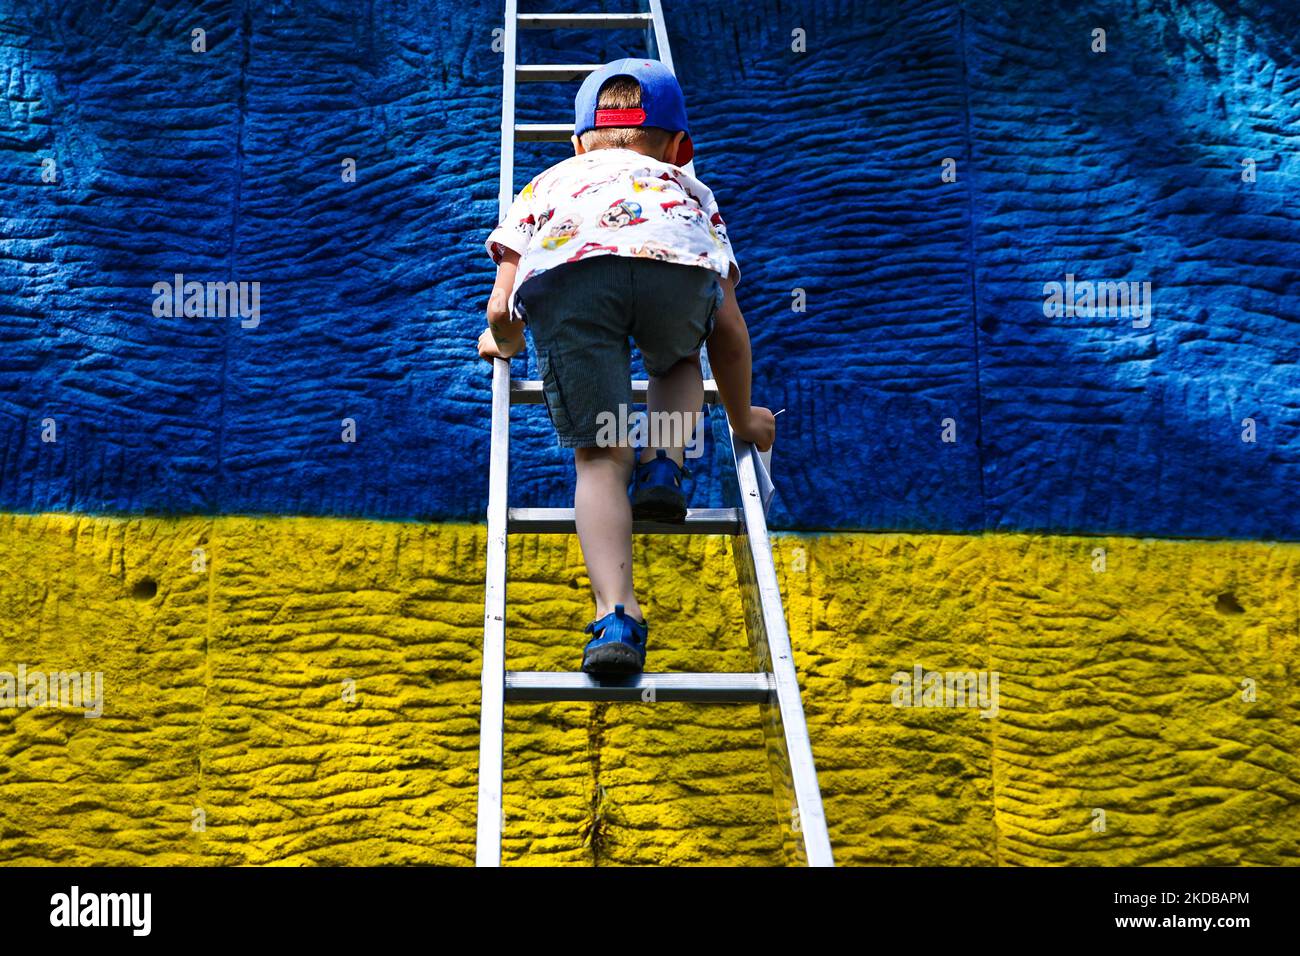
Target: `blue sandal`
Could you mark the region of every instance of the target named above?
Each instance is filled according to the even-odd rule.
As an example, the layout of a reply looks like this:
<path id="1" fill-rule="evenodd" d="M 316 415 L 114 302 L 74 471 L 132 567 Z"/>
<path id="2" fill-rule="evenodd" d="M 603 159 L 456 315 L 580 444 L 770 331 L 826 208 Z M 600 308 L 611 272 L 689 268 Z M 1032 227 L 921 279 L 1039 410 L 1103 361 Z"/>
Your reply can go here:
<path id="1" fill-rule="evenodd" d="M 681 488 L 682 478 L 691 476 L 690 470 L 670 459 L 664 449 L 658 449 L 655 458 L 647 462 L 637 462 L 634 468 L 632 486 L 630 492 L 634 519 L 680 522 L 686 520 L 686 497 Z"/>
<path id="2" fill-rule="evenodd" d="M 595 675 L 628 675 L 642 672 L 645 663 L 648 626 L 644 621 L 638 621 L 626 614 L 622 604 L 616 604 L 613 612 L 585 626 L 584 632 L 597 634 L 585 646 L 582 667 L 583 672 Z"/>

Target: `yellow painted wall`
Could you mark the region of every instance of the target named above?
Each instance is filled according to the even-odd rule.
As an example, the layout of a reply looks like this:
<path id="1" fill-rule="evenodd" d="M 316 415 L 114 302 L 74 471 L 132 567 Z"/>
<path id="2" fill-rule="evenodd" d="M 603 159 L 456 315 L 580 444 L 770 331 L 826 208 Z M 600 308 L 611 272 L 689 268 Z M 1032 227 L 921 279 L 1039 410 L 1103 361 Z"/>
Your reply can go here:
<path id="1" fill-rule="evenodd" d="M 902 534 L 780 535 L 774 541 L 834 849 L 840 864 L 1282 864 L 1300 861 L 1300 546 L 1268 543 Z M 483 527 L 283 518 L 117 519 L 59 515 L 0 516 L 0 669 L 103 671 L 106 713 L 99 720 L 56 709 L 0 709 L 0 862 L 78 864 L 469 864 L 473 858 Z M 784 860 L 755 706 L 523 704 L 508 707 L 505 856 L 508 864 L 781 864 Z M 727 539 L 643 538 L 637 572 L 651 626 L 651 670 L 746 670 L 749 666 Z M 576 538 L 534 536 L 512 539 L 508 655 L 512 669 L 576 669 L 590 611 Z M 989 721 L 970 710 L 894 708 L 890 676 L 919 662 L 931 670 L 998 670 L 1001 712 Z M 1092 571 L 1096 547 L 1107 549 L 1107 571 Z M 1242 701 L 1242 679 L 1256 681 L 1257 700 Z M 341 700 L 343 681 L 356 681 L 356 704 Z M 204 549 L 206 570 L 192 570 L 194 548 Z M 1095 809 L 1105 810 L 1106 832 L 1094 832 Z M 193 831 L 194 808 L 202 808 L 207 829 Z"/>

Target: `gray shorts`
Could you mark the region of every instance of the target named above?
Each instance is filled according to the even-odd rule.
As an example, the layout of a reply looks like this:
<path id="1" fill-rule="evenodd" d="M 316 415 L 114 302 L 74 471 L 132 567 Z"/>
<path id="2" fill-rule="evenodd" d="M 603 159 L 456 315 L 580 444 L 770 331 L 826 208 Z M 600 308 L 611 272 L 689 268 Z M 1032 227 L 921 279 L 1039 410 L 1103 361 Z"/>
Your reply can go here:
<path id="1" fill-rule="evenodd" d="M 698 350 L 713 330 L 715 315 L 725 296 L 717 273 L 711 269 L 644 258 L 607 254 L 552 268 L 526 281 L 516 292 L 516 311 L 532 332 L 547 411 L 562 447 L 596 447 L 600 413 L 609 412 L 618 420 L 620 403 L 633 413 L 629 337 L 637 343 L 648 375 L 659 376 Z"/>

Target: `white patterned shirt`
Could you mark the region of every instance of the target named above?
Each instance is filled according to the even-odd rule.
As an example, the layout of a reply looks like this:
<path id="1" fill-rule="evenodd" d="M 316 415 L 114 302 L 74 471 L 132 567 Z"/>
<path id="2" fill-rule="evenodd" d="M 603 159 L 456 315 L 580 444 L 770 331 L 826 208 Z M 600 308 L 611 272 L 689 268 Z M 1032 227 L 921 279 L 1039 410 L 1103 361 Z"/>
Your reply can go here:
<path id="1" fill-rule="evenodd" d="M 599 255 L 643 257 L 705 267 L 727 276 L 734 267 L 737 284 L 739 271 L 724 223 L 710 189 L 678 167 L 625 148 L 606 148 L 570 157 L 539 174 L 523 189 L 485 243 L 490 257 L 499 264 L 506 248 L 521 256 L 507 309 L 513 316 L 516 291 L 531 277 L 561 264 Z"/>

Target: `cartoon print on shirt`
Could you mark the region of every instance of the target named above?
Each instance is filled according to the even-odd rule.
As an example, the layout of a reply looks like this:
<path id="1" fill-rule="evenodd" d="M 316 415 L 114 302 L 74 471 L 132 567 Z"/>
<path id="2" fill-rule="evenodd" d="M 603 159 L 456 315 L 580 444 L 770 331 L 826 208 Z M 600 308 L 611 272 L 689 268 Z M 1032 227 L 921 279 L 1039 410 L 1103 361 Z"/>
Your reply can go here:
<path id="1" fill-rule="evenodd" d="M 620 250 L 618 246 L 606 245 L 592 241 L 586 243 L 580 248 L 570 257 L 565 261 L 570 262 L 575 262 L 583 258 L 589 254 L 598 250 L 603 250 L 610 253 L 616 253 Z"/>
<path id="2" fill-rule="evenodd" d="M 550 226 L 547 236 L 543 239 L 541 244 L 543 248 L 550 250 L 558 249 L 566 243 L 576 235 L 581 225 L 581 217 L 571 215 Z"/>
<path id="3" fill-rule="evenodd" d="M 660 174 L 659 178 L 673 183 L 681 189 L 693 202 L 702 207 L 704 203 L 686 184 L 682 179 L 681 173 L 675 169 L 671 174 L 667 173 Z"/>
<path id="4" fill-rule="evenodd" d="M 692 206 L 684 200 L 671 200 L 660 204 L 666 218 L 690 222 L 703 218 L 703 211 L 697 206 Z"/>
<path id="5" fill-rule="evenodd" d="M 665 191 L 666 185 L 659 182 L 652 178 L 638 176 L 633 178 L 633 190 L 636 192 L 642 192 L 647 190 L 661 192 Z"/>
<path id="6" fill-rule="evenodd" d="M 598 180 L 585 184 L 578 190 L 572 194 L 572 198 L 577 198 L 587 191 L 592 189 L 596 189 L 619 181 L 621 177 L 610 177 L 602 180 Z"/>
<path id="7" fill-rule="evenodd" d="M 633 250 L 633 254 L 639 257 L 656 259 L 662 261 L 670 261 L 673 257 L 673 250 L 665 244 L 657 241 L 647 241 L 639 247 Z M 700 255 L 707 256 L 706 252 Z"/>
<path id="8" fill-rule="evenodd" d="M 710 218 L 709 231 L 711 237 L 718 248 L 725 248 L 726 242 L 726 226 L 720 214 L 716 213 Z"/>
<path id="9" fill-rule="evenodd" d="M 612 202 L 597 223 L 604 228 L 615 228 L 640 224 L 647 221 L 642 215 L 642 207 L 638 203 L 623 199 Z"/>
<path id="10" fill-rule="evenodd" d="M 551 207 L 542 212 L 538 218 L 535 227 L 535 229 L 539 231 L 544 228 L 553 216 L 555 208 Z"/>

